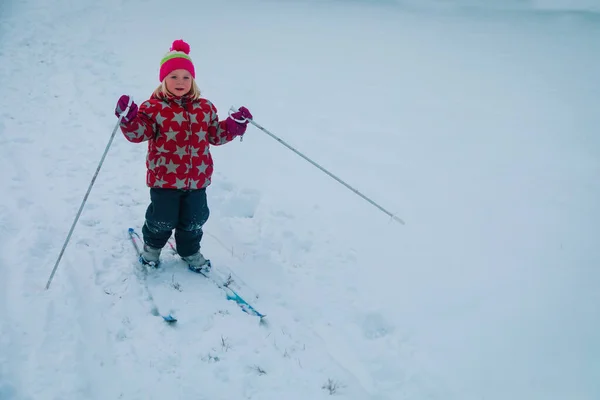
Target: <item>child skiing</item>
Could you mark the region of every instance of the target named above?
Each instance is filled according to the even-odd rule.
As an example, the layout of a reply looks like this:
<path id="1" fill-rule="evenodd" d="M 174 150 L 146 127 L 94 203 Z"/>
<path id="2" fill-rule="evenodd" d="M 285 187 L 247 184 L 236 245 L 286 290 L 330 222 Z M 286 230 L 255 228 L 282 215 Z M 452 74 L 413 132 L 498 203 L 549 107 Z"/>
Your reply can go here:
<path id="1" fill-rule="evenodd" d="M 121 120 L 120 127 L 126 139 L 132 143 L 148 142 L 146 185 L 150 188 L 151 201 L 145 213 L 145 222 L 142 229 L 144 244 L 141 256 L 142 263 L 158 266 L 161 251 L 175 229 L 176 250 L 193 272 L 202 272 L 211 266 L 200 251 L 200 244 L 203 234 L 202 228 L 210 216 L 205 189 L 210 185 L 213 171 L 213 162 L 210 152 L 210 145 L 222 145 L 245 133 L 248 121 L 253 116 L 246 107 L 242 107 L 225 120 L 219 121 L 216 108 L 209 100 L 200 97 L 200 91 L 195 81 L 195 68 L 189 55 L 190 46 L 182 40 L 176 40 L 160 63 L 159 80 L 160 84 L 148 100 L 138 107 L 134 102 Z M 116 104 L 115 113 L 118 117 L 125 111 L 130 101 L 129 95 L 122 95 Z"/>

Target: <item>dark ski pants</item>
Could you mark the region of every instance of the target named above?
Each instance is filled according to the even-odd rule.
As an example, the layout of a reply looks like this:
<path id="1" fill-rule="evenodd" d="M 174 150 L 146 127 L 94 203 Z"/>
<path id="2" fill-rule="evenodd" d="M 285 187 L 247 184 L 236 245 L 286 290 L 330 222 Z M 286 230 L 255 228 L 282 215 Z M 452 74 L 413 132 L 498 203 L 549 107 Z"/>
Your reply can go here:
<path id="1" fill-rule="evenodd" d="M 186 190 L 151 188 L 150 192 L 151 202 L 147 209 L 145 217 L 145 223 L 142 229 L 144 241 L 148 246 L 156 248 L 163 248 L 172 234 L 172 230 L 175 229 L 175 238 L 177 251 L 181 257 L 189 256 L 199 251 L 203 234 L 202 227 L 208 219 L 209 215 L 206 193 L 206 189 Z"/>

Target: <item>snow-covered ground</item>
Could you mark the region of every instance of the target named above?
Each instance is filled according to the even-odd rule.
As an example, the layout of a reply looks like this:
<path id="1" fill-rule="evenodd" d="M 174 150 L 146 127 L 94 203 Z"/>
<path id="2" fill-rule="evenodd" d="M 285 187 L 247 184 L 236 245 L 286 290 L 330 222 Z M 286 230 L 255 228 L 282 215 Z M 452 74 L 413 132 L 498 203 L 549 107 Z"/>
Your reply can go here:
<path id="1" fill-rule="evenodd" d="M 183 1 L 172 4 L 157 1 L 9 0 L 0 2 L 0 399 L 329 399 L 328 381 L 338 385 L 335 396 L 343 399 L 584 400 L 600 399 L 600 244 L 600 141 L 597 130 L 600 125 L 600 18 L 597 1 L 468 2 L 360 1 Z M 158 61 L 177 37 L 189 41 L 200 87 L 224 118 L 230 105 L 250 107 L 256 121 L 407 222 L 397 223 L 252 126 L 243 141 L 212 149 L 217 171 L 208 192 L 211 212 L 202 249 L 222 271 L 231 271 L 241 294 L 269 317 L 267 327 L 242 312 L 211 283 L 191 273 L 167 251 L 163 271 L 150 275 L 148 285 L 162 311 L 177 315 L 179 324 L 170 327 L 151 313 L 126 228 L 140 229 L 149 197 L 145 182 L 145 145 L 130 144 L 118 132 L 49 290 L 43 289 L 116 122 L 113 112 L 117 97 L 126 92 L 141 103 L 157 85 Z"/>

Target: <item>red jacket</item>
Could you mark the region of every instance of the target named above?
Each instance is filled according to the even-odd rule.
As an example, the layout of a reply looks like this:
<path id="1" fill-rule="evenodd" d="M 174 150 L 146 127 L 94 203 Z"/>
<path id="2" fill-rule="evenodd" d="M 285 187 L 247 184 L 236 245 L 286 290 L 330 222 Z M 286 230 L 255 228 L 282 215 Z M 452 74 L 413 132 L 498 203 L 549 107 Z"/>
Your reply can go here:
<path id="1" fill-rule="evenodd" d="M 147 168 L 147 186 L 155 188 L 184 189 L 201 189 L 210 185 L 213 171 L 213 161 L 209 149 L 210 145 L 220 145 L 233 140 L 235 136 L 228 132 L 225 120 L 219 122 L 216 107 L 207 99 L 192 100 L 186 97 L 180 98 L 157 97 L 153 96 L 141 105 L 135 119 L 126 124 L 122 123 L 120 127 L 127 141 L 136 143 L 148 141 Z"/>

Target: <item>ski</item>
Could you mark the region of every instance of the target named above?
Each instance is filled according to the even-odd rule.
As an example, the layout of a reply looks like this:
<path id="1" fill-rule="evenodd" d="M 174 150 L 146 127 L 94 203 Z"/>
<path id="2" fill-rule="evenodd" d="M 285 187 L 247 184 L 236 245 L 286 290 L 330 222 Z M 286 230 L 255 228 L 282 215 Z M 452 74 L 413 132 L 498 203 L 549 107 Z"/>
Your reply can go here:
<path id="1" fill-rule="evenodd" d="M 261 313 L 240 296 L 237 292 L 230 287 L 231 279 L 229 278 L 225 280 L 221 278 L 215 273 L 210 260 L 207 260 L 207 268 L 200 270 L 192 269 L 189 265 L 188 267 L 192 272 L 197 273 L 205 277 L 212 282 L 226 294 L 227 300 L 233 301 L 240 307 L 243 312 L 253 316 L 259 317 L 261 323 L 265 323 L 265 319 L 266 315 Z M 168 243 L 174 253 L 177 254 L 177 250 L 171 239 Z"/>
<path id="2" fill-rule="evenodd" d="M 234 301 L 240 308 L 244 312 L 249 315 L 259 317 L 261 324 L 266 324 L 265 319 L 266 315 L 260 312 L 240 296 L 234 289 L 230 287 L 232 281 L 230 278 L 226 279 L 220 278 L 214 271 L 210 260 L 207 260 L 207 268 L 200 270 L 192 269 L 188 264 L 188 269 L 193 272 L 201 275 L 209 280 L 224 292 L 227 300 Z M 142 240 L 139 234 L 133 228 L 129 228 L 128 232 L 134 247 L 137 253 L 139 261 L 143 269 L 143 282 L 149 298 L 153 305 L 153 315 L 160 315 L 168 323 L 174 323 L 178 320 L 170 314 L 166 315 L 160 314 L 148 287 L 146 280 L 148 268 L 155 268 L 151 266 L 144 264 L 141 254 L 141 249 L 137 242 Z M 171 239 L 167 242 L 174 254 L 177 254 L 176 248 Z M 156 269 L 161 267 L 157 265 Z"/>
<path id="3" fill-rule="evenodd" d="M 151 303 L 152 307 L 151 311 L 152 315 L 162 317 L 164 321 L 168 324 L 175 324 L 178 320 L 170 314 L 164 315 L 161 314 L 147 283 L 148 269 L 152 267 L 144 263 L 141 254 L 140 246 L 138 245 L 137 240 L 142 241 L 138 233 L 132 228 L 128 229 L 129 236 L 138 256 L 138 261 L 140 262 L 142 271 L 142 282 L 148 298 Z"/>

